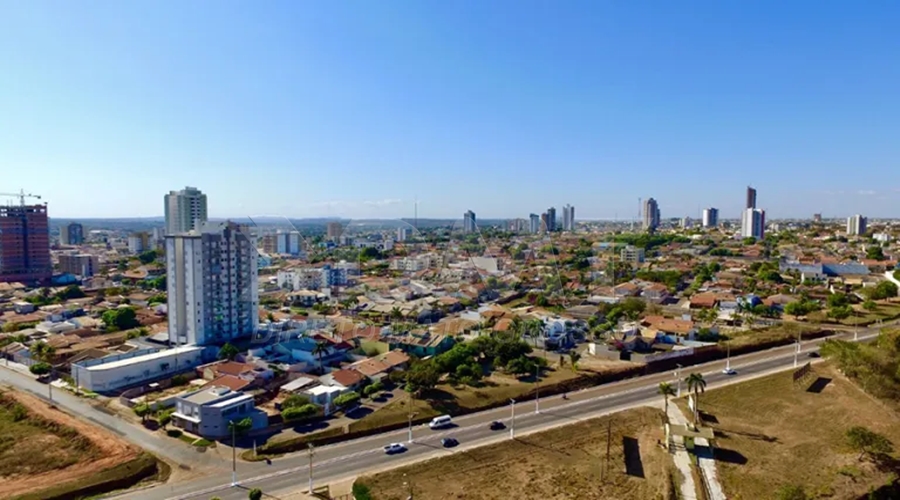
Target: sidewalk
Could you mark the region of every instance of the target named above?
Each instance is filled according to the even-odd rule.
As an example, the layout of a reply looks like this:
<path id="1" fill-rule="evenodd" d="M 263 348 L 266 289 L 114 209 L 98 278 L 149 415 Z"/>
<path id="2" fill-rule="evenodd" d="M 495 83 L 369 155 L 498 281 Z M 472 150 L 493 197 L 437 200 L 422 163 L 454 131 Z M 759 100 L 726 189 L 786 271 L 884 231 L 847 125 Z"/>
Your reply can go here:
<path id="1" fill-rule="evenodd" d="M 727 500 L 717 478 L 715 462 L 708 441 L 704 438 L 697 437 L 694 442 L 694 447 L 703 481 L 710 500 Z M 679 436 L 674 436 L 675 448 L 675 462 L 684 475 L 690 479 L 692 489 L 691 494 L 694 496 L 688 496 L 686 490 L 686 484 L 682 484 L 682 499 L 696 498 L 696 490 L 693 486 L 693 478 L 690 471 L 691 465 L 690 458 L 684 446 L 683 438 Z M 676 404 L 669 404 L 669 415 L 671 423 L 682 425 L 687 425 L 689 421 Z M 679 459 L 679 454 L 683 454 L 683 458 Z M 699 452 L 698 447 L 703 451 Z"/>
<path id="2" fill-rule="evenodd" d="M 696 486 L 694 480 L 691 469 L 691 461 L 688 453 L 684 445 L 683 437 L 679 436 L 673 436 L 672 439 L 674 443 L 673 447 L 675 464 L 681 473 L 682 477 L 679 496 L 681 500 L 697 500 Z M 670 403 L 668 407 L 668 415 L 670 423 L 685 424 L 687 421 L 677 405 Z"/>

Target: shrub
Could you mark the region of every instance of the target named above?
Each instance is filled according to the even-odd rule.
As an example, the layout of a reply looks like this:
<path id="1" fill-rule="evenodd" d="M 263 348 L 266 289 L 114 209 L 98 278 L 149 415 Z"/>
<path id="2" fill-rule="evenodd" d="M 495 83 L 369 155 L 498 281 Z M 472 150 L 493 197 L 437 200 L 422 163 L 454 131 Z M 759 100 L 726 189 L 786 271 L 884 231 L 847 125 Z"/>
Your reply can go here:
<path id="1" fill-rule="evenodd" d="M 372 500 L 371 492 L 368 486 L 358 482 L 354 482 L 352 486 L 352 495 L 355 500 Z"/>
<path id="2" fill-rule="evenodd" d="M 317 406 L 313 404 L 308 404 L 298 407 L 288 407 L 280 413 L 285 421 L 294 421 L 311 417 L 316 415 L 319 411 Z"/>
<path id="3" fill-rule="evenodd" d="M 180 438 L 183 433 L 181 430 L 177 429 L 170 429 L 166 431 L 167 436 L 174 438 Z"/>
<path id="4" fill-rule="evenodd" d="M 50 364 L 44 362 L 40 362 L 30 366 L 29 371 L 33 374 L 39 376 L 49 374 L 52 368 Z"/>
<path id="5" fill-rule="evenodd" d="M 345 408 L 357 403 L 361 399 L 359 394 L 355 392 L 349 392 L 339 396 L 334 399 L 334 404 L 341 408 Z"/>
<path id="6" fill-rule="evenodd" d="M 294 408 L 298 408 L 304 406 L 309 405 L 311 402 L 309 398 L 305 396 L 297 394 L 292 394 L 285 399 L 282 403 L 282 409 Z"/>
<path id="7" fill-rule="evenodd" d="M 172 377 L 171 382 L 173 387 L 182 386 L 187 384 L 188 380 L 187 376 L 183 375 L 176 375 Z"/>
<path id="8" fill-rule="evenodd" d="M 248 496 L 249 500 L 261 500 L 262 498 L 262 494 L 263 494 L 261 490 L 257 488 L 254 488 L 249 491 Z"/>
<path id="9" fill-rule="evenodd" d="M 364 388 L 363 393 L 365 396 L 370 397 L 378 393 L 384 389 L 384 385 L 379 381 L 376 382 L 369 385 Z"/>

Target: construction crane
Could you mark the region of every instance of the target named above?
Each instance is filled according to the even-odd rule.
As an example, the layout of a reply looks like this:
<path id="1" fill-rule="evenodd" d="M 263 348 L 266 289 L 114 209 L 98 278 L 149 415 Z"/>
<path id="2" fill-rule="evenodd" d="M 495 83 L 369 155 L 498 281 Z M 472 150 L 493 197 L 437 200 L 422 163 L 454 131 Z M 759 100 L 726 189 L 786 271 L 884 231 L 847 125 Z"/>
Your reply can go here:
<path id="1" fill-rule="evenodd" d="M 8 196 L 15 197 L 19 198 L 20 202 L 20 206 L 25 206 L 25 198 L 34 198 L 40 200 L 42 196 L 29 193 L 25 193 L 22 188 L 19 193 L 0 193 L 0 196 Z"/>

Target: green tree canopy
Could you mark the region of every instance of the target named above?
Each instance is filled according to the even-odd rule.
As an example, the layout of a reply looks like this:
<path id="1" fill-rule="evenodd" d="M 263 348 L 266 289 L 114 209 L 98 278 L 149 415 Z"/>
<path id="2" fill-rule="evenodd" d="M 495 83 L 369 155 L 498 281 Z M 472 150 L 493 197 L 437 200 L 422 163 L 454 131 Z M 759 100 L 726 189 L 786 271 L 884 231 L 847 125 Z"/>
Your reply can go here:
<path id="1" fill-rule="evenodd" d="M 240 353 L 239 349 L 230 343 L 225 343 L 219 350 L 218 355 L 218 359 L 234 360 L 236 356 Z"/>

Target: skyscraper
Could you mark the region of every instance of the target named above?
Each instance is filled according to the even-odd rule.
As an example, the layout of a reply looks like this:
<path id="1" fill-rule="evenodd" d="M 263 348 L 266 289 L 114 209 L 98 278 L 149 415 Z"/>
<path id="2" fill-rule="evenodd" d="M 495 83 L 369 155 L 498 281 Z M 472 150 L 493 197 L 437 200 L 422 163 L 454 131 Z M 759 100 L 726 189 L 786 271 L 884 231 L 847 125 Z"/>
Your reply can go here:
<path id="1" fill-rule="evenodd" d="M 547 230 L 553 232 L 551 231 L 556 231 L 557 227 L 556 211 L 555 207 L 550 207 L 547 211 Z"/>
<path id="2" fill-rule="evenodd" d="M 228 222 L 217 224 L 206 223 L 198 230 L 166 236 L 166 246 L 169 338 L 171 343 L 199 345 L 221 344 L 232 339 L 253 335 L 258 324 L 258 282 L 256 239 L 248 226 Z"/>
<path id="3" fill-rule="evenodd" d="M 326 230 L 326 235 L 328 239 L 333 241 L 337 241 L 343 232 L 343 225 L 339 222 L 328 222 Z"/>
<path id="4" fill-rule="evenodd" d="M 538 214 L 531 213 L 529 216 L 529 232 L 533 234 L 538 234 L 541 230 L 541 218 Z"/>
<path id="5" fill-rule="evenodd" d="M 746 193 L 746 204 L 745 209 L 755 209 L 757 206 L 757 192 L 755 188 L 748 186 Z"/>
<path id="6" fill-rule="evenodd" d="M 562 229 L 565 231 L 574 231 L 575 224 L 574 221 L 574 216 L 575 208 L 568 204 L 563 207 L 563 225 Z"/>
<path id="7" fill-rule="evenodd" d="M 46 205 L 11 205 L 9 206 L 0 206 L 0 282 L 24 282 L 30 284 L 44 283 L 50 279 L 52 272 L 50 253 L 48 218 Z"/>
<path id="8" fill-rule="evenodd" d="M 295 256 L 301 254 L 301 234 L 297 231 L 289 231 L 277 230 L 275 237 L 275 253 L 282 255 L 288 255 Z"/>
<path id="9" fill-rule="evenodd" d="M 660 221 L 660 211 L 656 200 L 651 197 L 644 202 L 643 219 L 643 226 L 646 231 L 654 231 L 659 227 Z"/>
<path id="10" fill-rule="evenodd" d="M 858 236 L 866 234 L 867 229 L 867 218 L 861 215 L 857 214 L 848 218 L 847 222 L 846 231 L 847 235 L 854 235 Z"/>
<path id="11" fill-rule="evenodd" d="M 474 233 L 476 230 L 476 214 L 470 210 L 464 213 L 463 229 L 465 233 Z"/>
<path id="12" fill-rule="evenodd" d="M 703 210 L 702 219 L 702 224 L 704 228 L 718 227 L 718 209 L 710 207 Z"/>
<path id="13" fill-rule="evenodd" d="M 164 197 L 164 203 L 167 234 L 176 234 L 198 229 L 208 220 L 207 211 L 207 197 L 199 189 L 192 187 L 187 187 L 180 191 L 172 191 Z"/>
<path id="14" fill-rule="evenodd" d="M 745 238 L 752 237 L 758 240 L 764 238 L 765 234 L 765 210 L 753 208 L 748 208 L 744 210 L 742 217 L 741 236 Z"/>
<path id="15" fill-rule="evenodd" d="M 82 224 L 72 222 L 60 228 L 60 244 L 65 245 L 79 245 L 84 243 L 84 229 Z"/>
<path id="16" fill-rule="evenodd" d="M 544 212 L 544 213 L 540 215 L 540 223 L 541 231 L 546 231 L 544 232 L 550 231 L 550 226 L 549 217 L 547 212 Z"/>

